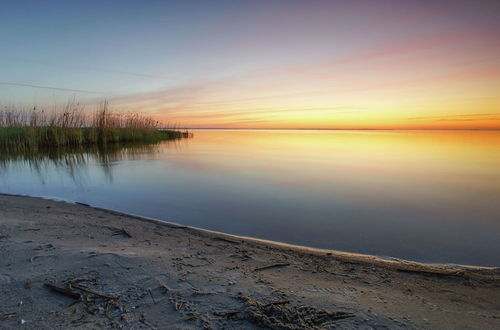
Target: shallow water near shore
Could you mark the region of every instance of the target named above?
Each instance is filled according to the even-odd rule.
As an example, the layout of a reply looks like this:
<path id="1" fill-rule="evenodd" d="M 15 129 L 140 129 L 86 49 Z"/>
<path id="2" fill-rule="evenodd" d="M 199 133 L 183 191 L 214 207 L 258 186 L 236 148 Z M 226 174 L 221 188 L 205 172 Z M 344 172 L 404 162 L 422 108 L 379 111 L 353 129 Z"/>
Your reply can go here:
<path id="1" fill-rule="evenodd" d="M 218 231 L 300 245 L 428 262 L 464 264 L 486 266 L 500 266 L 500 243 L 500 131 L 302 131 L 280 130 L 193 130 L 195 137 L 146 147 L 129 146 L 119 150 L 84 151 L 57 155 L 3 155 L 0 159 L 0 192 L 59 198 Z"/>

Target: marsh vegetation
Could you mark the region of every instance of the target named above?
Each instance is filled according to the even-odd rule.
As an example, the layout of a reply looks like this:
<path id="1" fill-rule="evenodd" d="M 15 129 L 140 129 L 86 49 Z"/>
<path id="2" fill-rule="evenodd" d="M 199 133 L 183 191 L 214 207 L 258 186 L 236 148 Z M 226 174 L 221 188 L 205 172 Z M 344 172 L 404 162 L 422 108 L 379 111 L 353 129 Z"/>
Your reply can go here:
<path id="1" fill-rule="evenodd" d="M 34 107 L 28 110 L 12 106 L 5 106 L 0 111 L 0 148 L 4 151 L 22 151 L 37 152 L 49 149 L 60 148 L 77 148 L 89 146 L 100 146 L 125 143 L 156 143 L 162 141 L 189 137 L 190 133 L 185 130 L 170 128 L 165 129 L 165 125 L 154 118 L 136 113 L 128 114 L 123 114 L 111 111 L 107 102 L 103 102 L 96 111 L 85 111 L 84 106 L 74 102 L 69 102 L 61 109 L 47 110 Z"/>

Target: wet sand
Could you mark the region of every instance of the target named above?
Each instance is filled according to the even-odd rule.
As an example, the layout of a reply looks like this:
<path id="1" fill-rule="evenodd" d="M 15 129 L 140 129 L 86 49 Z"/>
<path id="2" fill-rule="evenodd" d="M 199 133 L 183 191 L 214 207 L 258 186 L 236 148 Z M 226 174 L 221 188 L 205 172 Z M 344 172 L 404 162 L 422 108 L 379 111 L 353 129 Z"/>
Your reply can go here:
<path id="1" fill-rule="evenodd" d="M 0 195 L 0 329 L 123 328 L 127 329 L 272 328 L 280 329 L 379 328 L 493 329 L 500 328 L 500 270 L 496 268 L 430 265 L 330 251 L 308 249 L 222 234 L 80 205 L 27 197 Z"/>

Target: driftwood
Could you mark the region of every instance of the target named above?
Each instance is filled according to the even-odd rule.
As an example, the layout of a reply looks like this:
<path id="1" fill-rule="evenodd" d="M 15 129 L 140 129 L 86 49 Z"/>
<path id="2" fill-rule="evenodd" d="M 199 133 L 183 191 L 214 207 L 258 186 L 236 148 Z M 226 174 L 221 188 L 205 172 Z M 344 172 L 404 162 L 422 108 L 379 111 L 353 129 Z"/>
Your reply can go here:
<path id="1" fill-rule="evenodd" d="M 150 289 L 148 289 L 149 294 L 151 297 L 154 304 L 156 304 L 156 302 L 152 293 Z"/>
<path id="2" fill-rule="evenodd" d="M 244 310 L 242 309 L 238 309 L 240 310 L 228 311 L 217 311 L 213 312 L 214 315 L 222 317 L 229 317 L 237 314 L 242 312 Z"/>
<path id="3" fill-rule="evenodd" d="M 172 229 L 186 229 L 190 228 L 187 226 L 177 225 L 174 225 L 170 226 L 167 228 Z"/>
<path id="4" fill-rule="evenodd" d="M 278 302 L 273 302 L 266 304 L 264 304 L 264 307 L 274 306 L 277 305 L 281 305 L 288 304 L 291 302 L 289 301 L 276 301 Z"/>
<path id="5" fill-rule="evenodd" d="M 236 316 L 238 320 L 245 320 L 249 321 L 260 328 L 299 329 L 328 329 L 337 327 L 334 322 L 342 319 L 355 317 L 354 314 L 341 311 L 329 311 L 323 310 L 310 306 L 291 306 L 289 301 L 278 301 L 265 304 L 254 299 L 240 294 L 238 298 L 244 301 L 245 305 L 241 309 L 242 313 L 238 315 L 226 312 L 226 316 Z"/>
<path id="6" fill-rule="evenodd" d="M 212 292 L 207 292 L 201 291 L 198 289 L 194 289 L 193 294 L 198 295 L 210 295 L 215 293 Z"/>
<path id="7" fill-rule="evenodd" d="M 184 306 L 184 302 L 182 301 L 179 301 L 175 302 L 175 307 L 176 311 L 180 311 Z"/>
<path id="8" fill-rule="evenodd" d="M 0 319 L 3 319 L 13 317 L 17 315 L 17 313 L 15 312 L 11 312 L 13 313 L 8 313 L 0 314 Z"/>
<path id="9" fill-rule="evenodd" d="M 115 231 L 112 235 L 113 236 L 119 235 L 123 235 L 129 238 L 132 238 L 132 235 L 127 231 L 123 228 L 121 229 L 119 229 Z"/>
<path id="10" fill-rule="evenodd" d="M 80 294 L 69 289 L 59 287 L 49 283 L 44 283 L 44 285 L 53 291 L 67 296 L 77 300 L 81 299 L 81 295 Z"/>
<path id="11" fill-rule="evenodd" d="M 167 292 L 172 291 L 172 289 L 168 286 L 165 284 L 160 284 L 160 288 L 161 287 Z"/>
<path id="12" fill-rule="evenodd" d="M 120 298 L 117 296 L 110 295 L 101 293 L 86 287 L 77 284 L 71 283 L 71 287 L 75 288 L 94 295 L 104 298 L 114 300 L 116 300 Z"/>
<path id="13" fill-rule="evenodd" d="M 212 239 L 225 242 L 233 244 L 240 244 L 240 242 L 235 240 L 219 237 L 215 237 Z"/>
<path id="14" fill-rule="evenodd" d="M 409 273 L 419 274 L 422 275 L 440 277 L 450 277 L 463 276 L 465 272 L 458 270 L 440 270 L 432 271 L 434 270 L 414 269 L 397 269 L 398 272 Z"/>
<path id="15" fill-rule="evenodd" d="M 281 267 L 290 266 L 290 263 L 278 263 L 270 265 L 255 268 L 254 271 L 259 271 L 268 269 L 277 267 Z"/>
<path id="16" fill-rule="evenodd" d="M 162 288 L 167 292 L 173 291 L 172 288 L 171 288 L 160 279 L 158 278 L 156 278 L 156 279 L 160 286 Z"/>

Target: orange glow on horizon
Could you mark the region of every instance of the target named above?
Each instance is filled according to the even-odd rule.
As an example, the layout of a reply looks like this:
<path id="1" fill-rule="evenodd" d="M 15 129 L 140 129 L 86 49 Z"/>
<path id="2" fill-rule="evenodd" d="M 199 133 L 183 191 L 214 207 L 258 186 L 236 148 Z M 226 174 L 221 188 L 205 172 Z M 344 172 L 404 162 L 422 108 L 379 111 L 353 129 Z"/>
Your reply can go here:
<path id="1" fill-rule="evenodd" d="M 465 64 L 467 59 L 460 55 L 451 56 L 448 49 L 437 49 L 429 53 L 426 43 L 421 52 L 396 54 L 377 53 L 368 59 L 353 56 L 351 60 L 337 61 L 342 64 L 311 64 L 301 69 L 271 68 L 250 73 L 231 76 L 222 79 L 118 98 L 111 101 L 121 108 L 148 113 L 163 121 L 185 127 L 198 128 L 273 128 L 348 129 L 500 129 L 500 62 L 490 56 L 481 61 Z M 494 51 L 500 52 L 500 45 Z"/>

